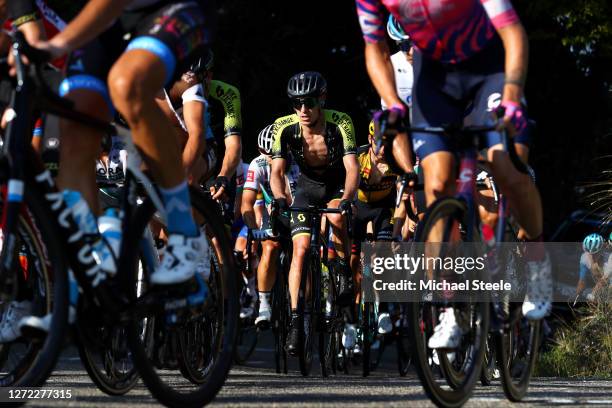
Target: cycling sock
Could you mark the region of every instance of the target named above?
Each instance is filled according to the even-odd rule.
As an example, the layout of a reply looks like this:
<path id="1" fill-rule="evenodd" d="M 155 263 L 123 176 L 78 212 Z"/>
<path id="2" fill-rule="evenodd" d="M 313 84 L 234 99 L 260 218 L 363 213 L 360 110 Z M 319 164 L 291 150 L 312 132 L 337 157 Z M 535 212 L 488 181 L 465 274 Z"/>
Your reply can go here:
<path id="1" fill-rule="evenodd" d="M 270 304 L 271 292 L 269 291 L 265 292 L 263 291 L 259 291 L 260 310 L 262 308 L 266 309 L 270 309 Z"/>
<path id="2" fill-rule="evenodd" d="M 177 186 L 168 189 L 160 188 L 166 210 L 168 233 L 176 233 L 191 237 L 198 236 L 198 231 L 191 212 L 191 207 L 188 186 L 186 180 Z"/>
<path id="3" fill-rule="evenodd" d="M 537 238 L 533 239 L 525 239 L 525 258 L 527 262 L 538 261 L 543 261 L 545 258 L 545 251 L 543 239 L 543 234 L 540 234 Z"/>

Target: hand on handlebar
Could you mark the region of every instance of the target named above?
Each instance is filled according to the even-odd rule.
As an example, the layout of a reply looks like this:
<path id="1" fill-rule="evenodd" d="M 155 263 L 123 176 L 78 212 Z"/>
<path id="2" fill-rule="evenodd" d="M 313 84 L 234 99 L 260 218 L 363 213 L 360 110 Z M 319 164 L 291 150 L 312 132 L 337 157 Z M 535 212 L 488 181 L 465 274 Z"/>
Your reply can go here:
<path id="1" fill-rule="evenodd" d="M 340 201 L 338 208 L 339 209 L 342 211 L 342 215 L 352 214 L 352 204 L 351 200 L 345 199 L 344 199 Z"/>
<path id="2" fill-rule="evenodd" d="M 41 64 L 61 57 L 69 52 L 68 49 L 57 44 L 52 41 L 39 41 L 32 44 L 28 43 L 23 34 L 19 30 L 10 36 L 13 41 L 13 46 L 18 45 L 21 51 L 21 62 L 27 65 L 33 62 L 36 64 Z M 16 75 L 16 61 L 13 52 L 9 52 L 7 64 L 10 66 L 9 73 L 12 77 Z"/>
<path id="3" fill-rule="evenodd" d="M 521 104 L 510 100 L 504 100 L 501 104 L 496 113 L 498 118 L 500 118 L 499 125 L 499 130 L 506 129 L 511 137 L 523 131 L 527 126 L 527 116 L 525 113 Z"/>
<path id="4" fill-rule="evenodd" d="M 278 199 L 274 199 L 271 201 L 270 224 L 273 236 L 277 236 L 286 232 L 290 230 L 290 221 L 288 216 L 286 215 L 289 208 L 286 198 L 280 198 Z"/>

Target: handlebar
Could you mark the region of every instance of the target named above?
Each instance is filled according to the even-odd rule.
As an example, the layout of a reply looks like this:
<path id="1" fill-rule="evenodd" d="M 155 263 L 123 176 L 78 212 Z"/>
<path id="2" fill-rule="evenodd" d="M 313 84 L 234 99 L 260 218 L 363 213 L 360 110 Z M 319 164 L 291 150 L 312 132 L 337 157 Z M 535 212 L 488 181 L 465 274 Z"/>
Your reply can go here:
<path id="1" fill-rule="evenodd" d="M 323 214 L 341 214 L 345 213 L 341 209 L 335 208 L 319 208 L 315 206 L 311 206 L 307 207 L 289 207 L 288 212 L 296 212 L 316 215 Z M 278 230 L 277 219 L 280 214 L 280 209 L 277 200 L 272 200 L 271 204 L 270 219 L 271 229 L 270 229 L 272 236 L 277 237 L 278 235 Z M 352 235 L 352 207 L 346 212 L 347 220 L 347 232 L 350 238 Z"/>

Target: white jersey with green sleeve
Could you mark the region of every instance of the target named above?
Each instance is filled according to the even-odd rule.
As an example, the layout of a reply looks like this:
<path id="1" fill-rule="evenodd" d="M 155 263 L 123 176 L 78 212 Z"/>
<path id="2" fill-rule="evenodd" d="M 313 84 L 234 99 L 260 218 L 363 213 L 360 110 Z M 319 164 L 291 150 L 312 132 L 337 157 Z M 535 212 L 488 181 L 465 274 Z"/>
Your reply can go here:
<path id="1" fill-rule="evenodd" d="M 248 168 L 244 189 L 248 189 L 257 192 L 261 192 L 264 198 L 265 204 L 269 205 L 273 197 L 270 185 L 270 180 L 271 168 L 270 163 L 266 155 L 261 154 L 261 155 L 252 160 Z M 299 168 L 295 162 L 291 160 L 286 171 L 286 179 L 289 185 L 292 198 L 295 194 L 295 190 L 297 186 L 297 182 L 300 172 Z"/>

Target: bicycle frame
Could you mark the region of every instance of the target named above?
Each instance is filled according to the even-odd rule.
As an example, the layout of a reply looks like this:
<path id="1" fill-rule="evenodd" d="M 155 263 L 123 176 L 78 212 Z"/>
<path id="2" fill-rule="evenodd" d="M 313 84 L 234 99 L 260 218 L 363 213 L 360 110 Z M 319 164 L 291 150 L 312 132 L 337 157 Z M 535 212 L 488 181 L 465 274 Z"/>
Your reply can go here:
<path id="1" fill-rule="evenodd" d="M 10 273 L 14 264 L 14 248 L 16 240 L 18 216 L 23 204 L 23 196 L 26 185 L 38 191 L 47 202 L 61 233 L 61 238 L 67 247 L 68 261 L 80 286 L 84 291 L 87 298 L 113 312 L 121 310 L 122 302 L 117 302 L 117 298 L 113 291 L 105 285 L 106 276 L 94 258 L 92 247 L 76 224 L 51 175 L 31 146 L 34 111 L 47 112 L 79 123 L 112 135 L 119 135 L 125 141 L 128 158 L 125 176 L 124 208 L 134 210 L 142 202 L 137 193 L 137 185 L 142 185 L 159 213 L 165 218 L 164 208 L 160 197 L 150 180 L 140 169 L 142 159 L 131 139 L 129 130 L 122 126 L 106 122 L 74 110 L 70 101 L 54 94 L 42 80 L 40 63 L 35 65 L 35 77 L 22 62 L 22 56 L 29 47 L 16 35 L 11 51 L 16 61 L 17 85 L 11 97 L 10 108 L 19 113 L 8 124 L 5 141 L 0 154 L 0 174 L 5 177 L 8 185 L 7 197 L 5 201 L 3 234 L 5 241 L 0 258 L 0 277 Z M 122 235 L 127 238 L 128 228 L 134 211 L 123 211 Z M 127 243 L 131 240 L 123 239 L 121 253 L 128 250 Z"/>

